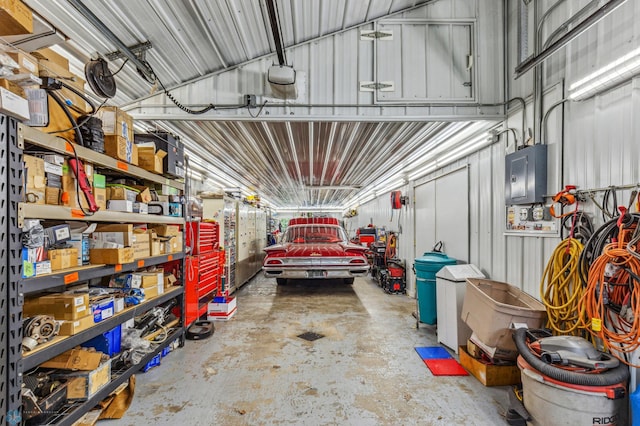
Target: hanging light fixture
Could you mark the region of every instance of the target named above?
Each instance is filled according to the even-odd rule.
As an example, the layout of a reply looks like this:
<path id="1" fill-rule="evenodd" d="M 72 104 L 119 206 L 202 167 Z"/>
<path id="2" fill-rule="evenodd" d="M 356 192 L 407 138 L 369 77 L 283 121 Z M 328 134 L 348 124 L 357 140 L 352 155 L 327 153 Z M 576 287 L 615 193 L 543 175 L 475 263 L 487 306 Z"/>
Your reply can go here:
<path id="1" fill-rule="evenodd" d="M 640 48 L 637 48 L 632 51 L 604 66 L 569 86 L 569 98 L 573 100 L 583 100 L 593 96 L 630 79 L 640 73 Z"/>

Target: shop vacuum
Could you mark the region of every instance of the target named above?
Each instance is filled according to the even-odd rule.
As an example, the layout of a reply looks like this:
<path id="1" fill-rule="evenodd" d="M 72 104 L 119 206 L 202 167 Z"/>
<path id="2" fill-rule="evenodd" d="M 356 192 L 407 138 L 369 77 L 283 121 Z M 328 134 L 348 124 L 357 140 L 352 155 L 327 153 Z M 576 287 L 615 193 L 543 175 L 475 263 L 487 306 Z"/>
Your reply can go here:
<path id="1" fill-rule="evenodd" d="M 569 426 L 600 425 L 619 426 L 628 425 L 628 408 L 627 381 L 629 377 L 628 367 L 612 357 L 595 349 L 591 343 L 579 336 L 552 336 L 545 330 L 530 330 L 523 328 L 514 331 L 513 339 L 520 354 L 517 363 L 521 371 L 523 397 L 522 401 L 527 415 L 519 419 L 511 418 L 508 424 L 533 426 L 564 425 Z M 509 413 L 522 412 L 521 408 L 516 410 L 511 406 Z"/>

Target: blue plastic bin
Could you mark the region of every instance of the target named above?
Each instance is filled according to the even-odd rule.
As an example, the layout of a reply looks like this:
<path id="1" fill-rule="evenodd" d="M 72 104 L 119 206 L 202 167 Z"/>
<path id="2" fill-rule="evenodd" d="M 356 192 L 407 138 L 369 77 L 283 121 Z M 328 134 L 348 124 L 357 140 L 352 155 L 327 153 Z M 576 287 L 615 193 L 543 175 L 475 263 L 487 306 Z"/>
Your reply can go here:
<path id="1" fill-rule="evenodd" d="M 419 322 L 431 325 L 436 324 L 437 320 L 436 293 L 436 273 L 445 266 L 457 264 L 456 259 L 452 258 L 441 252 L 427 252 L 421 257 L 415 259 L 414 268 L 416 275 L 416 285 L 418 312 L 418 316 Z"/>
<path id="2" fill-rule="evenodd" d="M 112 356 L 120 352 L 121 350 L 121 325 L 118 325 L 113 329 L 89 340 L 81 344 L 82 347 L 93 347 L 98 351 L 106 354 Z"/>
<path id="3" fill-rule="evenodd" d="M 150 370 L 150 369 L 160 365 L 162 356 L 161 353 L 159 353 L 151 359 L 141 370 L 142 372 L 146 372 Z"/>

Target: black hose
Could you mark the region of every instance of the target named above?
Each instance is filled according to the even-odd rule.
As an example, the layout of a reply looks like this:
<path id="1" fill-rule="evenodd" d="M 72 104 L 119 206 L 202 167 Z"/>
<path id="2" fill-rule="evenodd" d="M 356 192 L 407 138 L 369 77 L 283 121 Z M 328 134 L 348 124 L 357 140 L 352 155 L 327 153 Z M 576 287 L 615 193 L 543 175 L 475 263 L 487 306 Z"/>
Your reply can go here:
<path id="1" fill-rule="evenodd" d="M 531 352 L 526 342 L 527 328 L 521 328 L 514 331 L 513 338 L 520 355 L 529 365 L 544 375 L 565 383 L 574 384 L 584 386 L 607 386 L 626 382 L 629 378 L 629 369 L 627 365 L 620 363 L 617 367 L 598 374 L 589 374 L 565 370 L 544 362 Z"/>

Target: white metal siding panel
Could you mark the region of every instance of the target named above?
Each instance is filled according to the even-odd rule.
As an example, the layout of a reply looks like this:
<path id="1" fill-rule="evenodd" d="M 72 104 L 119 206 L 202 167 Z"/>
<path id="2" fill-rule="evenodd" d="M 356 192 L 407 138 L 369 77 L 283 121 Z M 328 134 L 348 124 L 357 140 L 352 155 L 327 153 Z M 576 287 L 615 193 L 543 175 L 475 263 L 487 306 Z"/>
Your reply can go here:
<path id="1" fill-rule="evenodd" d="M 425 99 L 429 97 L 429 92 L 427 88 L 427 82 L 430 77 L 428 70 L 427 58 L 425 44 L 429 46 L 429 40 L 426 34 L 424 25 L 409 25 L 403 25 L 401 36 L 402 41 L 401 46 L 402 50 L 398 49 L 404 57 L 402 61 L 412 66 L 402 67 L 402 78 L 397 83 L 396 92 L 400 93 L 402 98 L 409 99 Z M 408 94 L 405 90 L 404 81 L 412 82 Z"/>
<path id="2" fill-rule="evenodd" d="M 446 99 L 451 98 L 451 89 L 455 73 L 449 52 L 452 50 L 453 41 L 450 36 L 450 27 L 447 25 L 429 25 L 427 28 L 427 39 L 429 43 L 426 47 L 427 51 L 427 55 L 426 59 L 431 71 L 427 76 L 428 80 L 428 94 L 431 99 Z"/>

